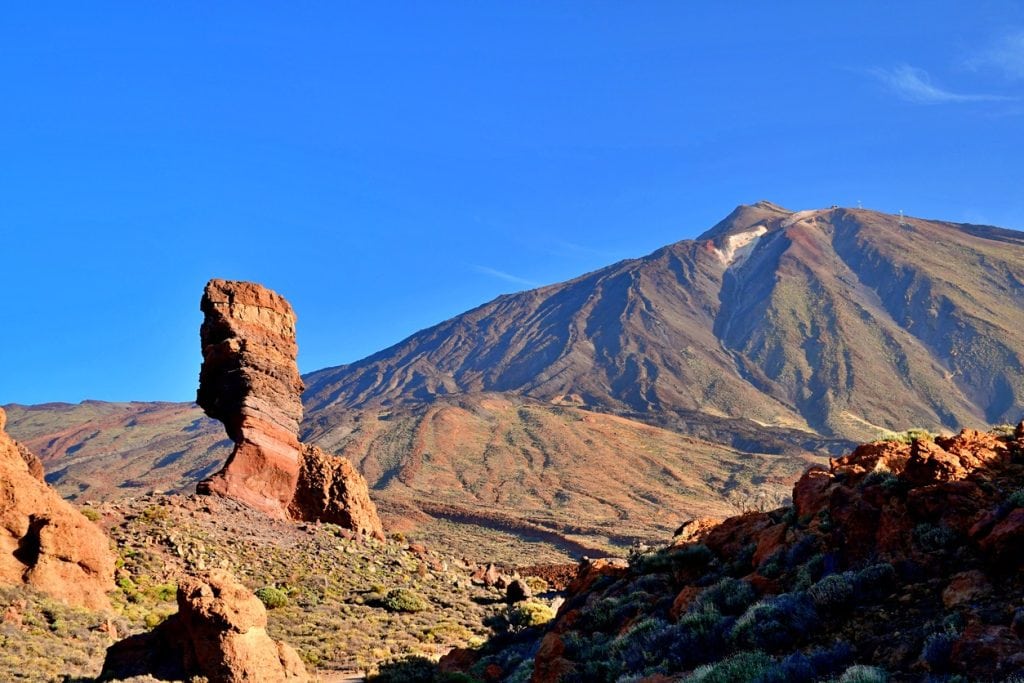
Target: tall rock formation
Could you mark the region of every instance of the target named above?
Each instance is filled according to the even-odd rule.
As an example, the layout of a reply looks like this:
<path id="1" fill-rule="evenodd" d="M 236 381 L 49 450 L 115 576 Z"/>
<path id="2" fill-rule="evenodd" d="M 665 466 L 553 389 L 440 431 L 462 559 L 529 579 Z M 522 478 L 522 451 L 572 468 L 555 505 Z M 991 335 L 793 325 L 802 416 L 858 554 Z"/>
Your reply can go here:
<path id="1" fill-rule="evenodd" d="M 106 592 L 113 589 L 114 560 L 107 539 L 100 529 L 69 504 L 60 498 L 41 478 L 41 467 L 36 457 L 5 433 L 6 413 L 0 408 L 0 584 L 25 584 L 71 604 L 92 609 L 109 608 Z"/>
<path id="2" fill-rule="evenodd" d="M 207 285 L 200 305 L 205 317 L 200 332 L 203 356 L 197 402 L 210 417 L 222 421 L 235 447 L 222 470 L 196 487 L 199 492 L 230 497 L 274 517 L 331 522 L 359 532 L 382 535 L 383 530 L 364 478 L 343 458 L 328 455 L 316 448 L 302 445 L 297 435 L 302 415 L 301 393 L 304 387 L 297 368 L 296 317 L 288 302 L 276 293 L 255 283 L 212 279 Z"/>
<path id="3" fill-rule="evenodd" d="M 302 415 L 301 393 L 304 387 L 296 365 L 295 315 L 287 301 L 279 295 L 257 284 L 213 279 L 207 285 L 200 305 L 205 317 L 200 332 L 203 356 L 197 402 L 209 416 L 222 422 L 235 447 L 224 468 L 201 485 L 203 491 L 234 498 L 275 517 L 284 518 L 298 478 L 300 451 L 298 428 Z"/>

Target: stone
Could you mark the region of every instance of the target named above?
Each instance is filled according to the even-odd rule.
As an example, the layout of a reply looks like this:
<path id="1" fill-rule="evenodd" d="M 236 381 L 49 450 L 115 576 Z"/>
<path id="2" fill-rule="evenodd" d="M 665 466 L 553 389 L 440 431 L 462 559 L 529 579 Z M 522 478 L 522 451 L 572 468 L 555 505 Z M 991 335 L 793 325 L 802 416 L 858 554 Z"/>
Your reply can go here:
<path id="1" fill-rule="evenodd" d="M 967 604 L 991 592 L 992 587 L 985 574 L 978 570 L 970 570 L 954 575 L 942 594 L 943 605 L 948 609 Z"/>
<path id="2" fill-rule="evenodd" d="M 107 591 L 113 590 L 114 560 L 106 537 L 100 528 L 87 519 L 75 508 L 64 500 L 33 472 L 32 462 L 39 462 L 35 457 L 5 433 L 6 415 L 0 408 L 0 585 L 26 585 L 46 593 L 68 604 L 98 610 L 110 609 Z"/>
<path id="3" fill-rule="evenodd" d="M 522 579 L 514 579 L 509 584 L 506 590 L 506 602 L 512 604 L 524 601 L 533 597 L 533 593 L 529 586 Z"/>
<path id="4" fill-rule="evenodd" d="M 296 519 L 313 520 L 336 524 L 344 528 L 384 539 L 383 529 L 375 505 L 370 498 L 366 481 L 346 458 L 326 454 L 318 447 L 304 444 L 300 471 L 294 494 L 289 506 L 290 516 Z"/>
<path id="5" fill-rule="evenodd" d="M 302 444 L 297 436 L 303 413 L 301 396 L 304 386 L 297 367 L 296 317 L 289 303 L 282 296 L 256 283 L 212 279 L 206 286 L 200 307 L 205 316 L 200 332 L 203 359 L 196 401 L 210 417 L 222 422 L 235 447 L 221 470 L 197 486 L 197 492 L 233 499 L 276 518 L 332 523 L 357 533 L 385 538 L 375 504 L 370 499 L 366 481 L 345 458 L 327 454 L 315 446 Z"/>
<path id="6" fill-rule="evenodd" d="M 224 570 L 215 570 L 201 577 L 187 577 L 180 582 L 177 595 L 179 611 L 150 632 L 130 637 L 109 647 L 99 681 L 149 675 L 162 679 L 187 680 L 193 677 L 204 677 L 211 683 L 238 683 L 255 681 L 301 683 L 311 680 L 298 654 L 288 644 L 272 640 L 266 632 L 267 614 L 262 602 Z"/>
<path id="7" fill-rule="evenodd" d="M 222 422 L 235 447 L 221 471 L 200 484 L 199 490 L 235 499 L 276 518 L 285 518 L 296 486 L 300 464 L 300 444 L 297 434 L 302 415 L 301 392 L 305 389 L 297 368 L 296 317 L 287 301 L 278 294 L 255 283 L 213 279 L 206 285 L 200 306 L 205 316 L 200 332 L 203 359 L 196 401 L 209 416 Z"/>

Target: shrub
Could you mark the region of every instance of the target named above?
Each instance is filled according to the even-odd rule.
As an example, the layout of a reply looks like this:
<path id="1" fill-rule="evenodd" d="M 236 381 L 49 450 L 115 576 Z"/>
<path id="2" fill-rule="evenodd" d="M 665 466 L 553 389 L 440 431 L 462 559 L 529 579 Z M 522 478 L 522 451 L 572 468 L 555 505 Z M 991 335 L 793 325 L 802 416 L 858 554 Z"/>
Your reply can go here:
<path id="1" fill-rule="evenodd" d="M 934 435 L 926 429 L 918 428 L 914 428 L 901 432 L 888 432 L 884 433 L 880 441 L 896 442 L 908 444 L 918 440 L 930 441 L 934 440 Z"/>
<path id="2" fill-rule="evenodd" d="M 852 580 L 853 572 L 845 572 L 841 574 L 832 574 L 823 578 L 809 588 L 808 592 L 816 607 L 827 610 L 845 609 L 852 603 L 854 596 L 854 588 Z"/>
<path id="3" fill-rule="evenodd" d="M 854 665 L 845 670 L 839 679 L 839 683 L 886 683 L 889 679 L 888 674 L 882 669 L 875 667 L 863 665 Z"/>
<path id="4" fill-rule="evenodd" d="M 712 605 L 719 613 L 727 615 L 741 615 L 757 598 L 757 593 L 751 584 L 744 580 L 726 577 L 704 590 L 697 599 L 695 607 L 701 608 Z"/>
<path id="5" fill-rule="evenodd" d="M 813 602 L 806 594 L 789 593 L 767 598 L 750 607 L 737 621 L 730 635 L 736 644 L 754 649 L 777 651 L 791 648 L 800 642 L 813 630 L 817 623 L 817 615 Z"/>
<path id="6" fill-rule="evenodd" d="M 676 571 L 688 569 L 700 569 L 704 567 L 714 559 L 712 551 L 702 544 L 697 543 L 680 547 L 645 553 L 631 552 L 629 559 L 630 567 L 643 574 Z"/>
<path id="7" fill-rule="evenodd" d="M 532 576 L 526 576 L 523 580 L 535 596 L 550 591 L 550 585 L 546 580 L 540 577 Z"/>
<path id="8" fill-rule="evenodd" d="M 956 545 L 958 539 L 956 532 L 946 526 L 923 523 L 916 526 L 913 531 L 913 539 L 920 549 L 926 552 L 936 552 L 951 548 Z"/>
<path id="9" fill-rule="evenodd" d="M 1007 497 L 1005 504 L 1012 508 L 1024 507 L 1024 489 L 1018 489 Z"/>
<path id="10" fill-rule="evenodd" d="M 740 683 L 757 680 L 771 668 L 774 662 L 769 656 L 759 651 L 741 652 L 715 664 L 702 666 L 693 671 L 689 681 L 704 683 Z"/>
<path id="11" fill-rule="evenodd" d="M 506 617 L 510 626 L 513 630 L 519 630 L 548 623 L 555 618 L 555 611 L 548 605 L 544 603 L 530 600 L 508 607 Z"/>
<path id="12" fill-rule="evenodd" d="M 897 584 L 897 574 L 895 568 L 890 563 L 879 563 L 864 568 L 852 575 L 853 591 L 862 602 L 871 602 L 883 599 L 892 593 Z"/>
<path id="13" fill-rule="evenodd" d="M 255 592 L 256 597 L 262 602 L 267 609 L 276 609 L 284 606 L 288 604 L 288 596 L 286 592 L 278 588 L 271 586 L 267 586 L 259 589 Z"/>
<path id="14" fill-rule="evenodd" d="M 390 611 L 397 612 L 413 613 L 423 611 L 429 608 L 429 603 L 417 593 L 409 589 L 397 588 L 390 591 L 386 594 L 382 600 L 383 606 Z"/>
<path id="15" fill-rule="evenodd" d="M 80 513 L 90 521 L 95 522 L 99 520 L 101 516 L 99 512 L 91 508 L 81 508 Z"/>

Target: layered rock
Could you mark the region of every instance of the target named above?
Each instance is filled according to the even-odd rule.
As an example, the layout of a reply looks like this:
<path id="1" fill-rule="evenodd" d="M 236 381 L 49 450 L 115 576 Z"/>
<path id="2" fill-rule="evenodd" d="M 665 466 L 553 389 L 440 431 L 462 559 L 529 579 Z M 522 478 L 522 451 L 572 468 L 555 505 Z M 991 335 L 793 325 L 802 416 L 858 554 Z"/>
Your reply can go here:
<path id="1" fill-rule="evenodd" d="M 200 485 L 200 491 L 232 497 L 277 518 L 285 518 L 299 475 L 300 445 L 297 433 L 302 414 L 301 393 L 304 387 L 296 365 L 295 313 L 283 297 L 257 284 L 214 279 L 207 284 L 201 303 L 204 319 L 200 332 L 203 356 L 197 402 L 209 416 L 222 422 L 235 446 L 223 469 Z"/>
<path id="2" fill-rule="evenodd" d="M 114 560 L 103 532 L 43 482 L 38 459 L 4 432 L 6 414 L 0 408 L 0 584 L 25 584 L 73 605 L 94 609 L 110 608 L 106 592 L 113 589 Z"/>
<path id="3" fill-rule="evenodd" d="M 380 536 L 384 533 L 364 478 L 346 460 L 301 443 L 297 435 L 302 415 L 302 381 L 297 368 L 296 316 L 285 298 L 257 284 L 213 279 L 207 285 L 200 305 L 205 317 L 200 332 L 203 356 L 197 402 L 209 416 L 222 421 L 235 447 L 222 470 L 196 487 L 199 492 L 230 497 L 277 518 L 330 522 L 354 531 Z"/>
<path id="4" fill-rule="evenodd" d="M 133 676 L 151 675 L 164 680 L 189 680 L 193 677 L 204 677 L 211 683 L 236 683 L 256 681 L 271 683 L 282 681 L 299 683 L 310 680 L 302 661 L 291 646 L 270 638 L 266 631 L 267 619 L 266 610 L 261 601 L 224 570 L 215 570 L 204 576 L 186 578 L 180 583 L 177 594 L 179 611 L 150 632 L 125 639 L 109 647 L 100 680 L 116 680 Z"/>

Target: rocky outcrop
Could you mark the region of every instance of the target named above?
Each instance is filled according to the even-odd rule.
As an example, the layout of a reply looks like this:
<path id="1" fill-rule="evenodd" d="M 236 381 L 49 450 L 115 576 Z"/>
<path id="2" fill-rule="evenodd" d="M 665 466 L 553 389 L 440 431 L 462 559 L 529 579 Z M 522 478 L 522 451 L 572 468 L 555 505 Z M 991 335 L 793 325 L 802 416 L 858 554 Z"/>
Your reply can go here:
<path id="1" fill-rule="evenodd" d="M 693 521 L 681 526 L 678 537 L 661 551 L 635 553 L 628 564 L 603 573 L 595 563 L 584 563 L 553 624 L 509 648 L 501 643 L 441 662 L 457 672 L 489 661 L 500 668 L 494 680 L 502 680 L 525 668 L 519 653 L 532 653 L 533 683 L 573 680 L 679 680 L 699 668 L 716 680 L 732 679 L 743 665 L 742 680 L 851 680 L 868 665 L 885 670 L 872 673 L 873 680 L 1014 680 L 1024 676 L 1024 458 L 1024 422 L 1014 430 L 1001 429 L 989 434 L 967 429 L 954 436 L 867 444 L 823 467 L 813 467 L 794 485 L 793 506 L 731 517 L 713 527 Z"/>
<path id="2" fill-rule="evenodd" d="M 367 483 L 360 473 L 344 458 L 327 454 L 315 446 L 303 444 L 300 470 L 295 492 L 289 507 L 290 514 L 296 519 L 313 520 L 336 524 L 350 530 L 383 538 L 383 529 L 374 504 L 369 496 Z"/>
<path id="3" fill-rule="evenodd" d="M 285 518 L 298 477 L 301 446 L 297 435 L 302 414 L 301 393 L 304 387 L 297 368 L 296 317 L 291 307 L 283 297 L 257 284 L 214 279 L 207 284 L 200 304 L 205 318 L 200 331 L 203 358 L 197 402 L 209 416 L 222 422 L 235 446 L 223 469 L 200 485 L 200 491 L 231 497 L 278 518 Z"/>
<path id="4" fill-rule="evenodd" d="M 236 683 L 257 681 L 271 683 L 286 681 L 297 683 L 308 681 L 309 677 L 299 656 L 289 645 L 271 639 L 266 631 L 267 615 L 262 602 L 224 570 L 216 570 L 200 578 L 187 578 L 180 583 L 177 594 L 179 611 L 150 632 L 125 639 L 110 647 L 99 680 L 104 681 L 147 675 L 166 680 L 189 680 L 193 677 L 204 677 L 211 683 Z"/>
<path id="5" fill-rule="evenodd" d="M 0 408 L 0 584 L 25 584 L 73 605 L 94 609 L 107 609 L 109 605 L 106 592 L 113 589 L 114 560 L 103 532 L 43 482 L 39 460 L 5 433 L 6 415 Z"/>
<path id="6" fill-rule="evenodd" d="M 330 522 L 354 531 L 382 536 L 384 532 L 364 479 L 347 460 L 301 443 L 297 435 L 302 415 L 302 381 L 297 368 L 296 316 L 285 298 L 255 283 L 213 279 L 207 284 L 200 306 L 205 315 L 200 333 L 203 356 L 197 402 L 209 416 L 222 421 L 235 447 L 221 471 L 198 485 L 197 492 L 230 497 L 277 518 Z"/>

